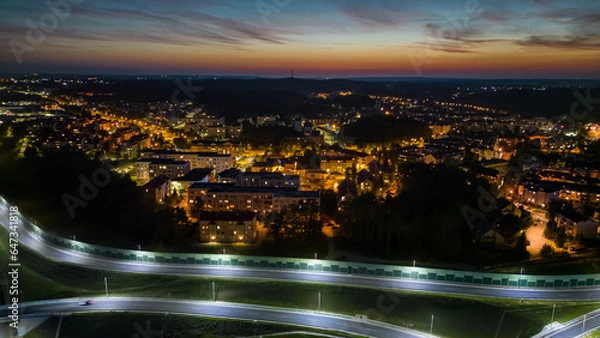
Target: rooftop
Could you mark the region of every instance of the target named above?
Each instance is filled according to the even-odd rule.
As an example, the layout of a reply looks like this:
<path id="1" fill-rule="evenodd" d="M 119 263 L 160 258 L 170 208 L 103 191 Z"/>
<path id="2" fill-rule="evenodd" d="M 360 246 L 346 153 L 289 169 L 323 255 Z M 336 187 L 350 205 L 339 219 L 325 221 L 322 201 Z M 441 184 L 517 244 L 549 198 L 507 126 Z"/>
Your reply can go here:
<path id="1" fill-rule="evenodd" d="M 195 182 L 204 180 L 207 176 L 210 176 L 213 171 L 213 169 L 209 168 L 196 168 L 187 173 L 182 177 L 172 180 L 174 181 L 178 181 Z"/>
<path id="2" fill-rule="evenodd" d="M 188 161 L 184 161 L 172 159 L 156 158 L 143 158 L 138 161 L 139 162 L 148 162 L 151 164 L 181 164 L 179 165 L 189 164 L 189 162 Z"/>
<path id="3" fill-rule="evenodd" d="M 164 155 L 190 155 L 202 157 L 231 157 L 231 155 L 229 154 L 223 154 L 216 152 L 184 152 L 169 150 L 145 150 L 141 152 L 145 154 Z"/>
<path id="4" fill-rule="evenodd" d="M 169 182 L 169 178 L 167 176 L 163 175 L 160 175 L 155 177 L 143 185 L 142 188 L 157 188 L 163 185 L 168 182 Z"/>

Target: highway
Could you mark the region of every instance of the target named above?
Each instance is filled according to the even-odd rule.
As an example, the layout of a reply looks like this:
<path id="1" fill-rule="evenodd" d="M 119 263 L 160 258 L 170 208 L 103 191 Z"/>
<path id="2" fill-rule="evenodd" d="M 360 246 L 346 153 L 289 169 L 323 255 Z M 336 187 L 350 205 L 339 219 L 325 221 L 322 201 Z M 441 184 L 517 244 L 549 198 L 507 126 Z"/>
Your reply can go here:
<path id="1" fill-rule="evenodd" d="M 491 286 L 463 284 L 446 282 L 403 279 L 391 277 L 333 273 L 314 271 L 248 267 L 215 266 L 129 261 L 115 259 L 62 249 L 45 242 L 35 235 L 27 231 L 25 227 L 20 227 L 19 234 L 20 245 L 27 247 L 44 257 L 55 261 L 83 266 L 90 268 L 127 272 L 175 275 L 184 275 L 208 277 L 263 279 L 297 282 L 308 282 L 352 286 L 433 292 L 449 294 L 520 299 L 555 300 L 577 300 L 581 301 L 600 300 L 600 288 L 589 287 L 567 288 L 522 288 L 502 286 Z M 8 211 L 5 206 L 0 205 L 0 221 L 6 230 L 8 226 Z"/>
<path id="2" fill-rule="evenodd" d="M 521 299 L 532 299 L 552 301 L 585 301 L 600 300 L 600 288 L 594 287 L 558 288 L 523 288 L 504 286 L 478 285 L 443 282 L 403 279 L 391 277 L 333 273 L 316 271 L 247 267 L 217 266 L 163 263 L 154 263 L 114 259 L 63 249 L 45 242 L 24 227 L 19 227 L 19 245 L 27 247 L 41 256 L 55 261 L 97 269 L 102 269 L 126 272 L 209 277 L 260 279 L 296 282 L 307 282 L 351 286 L 419 291 L 461 295 Z M 262 316 L 256 317 L 256 306 L 211 302 L 187 302 L 172 300 L 161 300 L 158 308 L 154 300 L 140 299 L 109 298 L 102 300 L 90 307 L 81 307 L 75 302 L 62 300 L 50 303 L 25 305 L 24 314 L 35 314 L 60 312 L 101 311 L 152 311 L 220 316 L 253 320 L 270 320 L 278 322 L 316 327 L 326 322 L 325 328 L 359 333 L 372 336 L 370 332 L 360 331 L 360 327 L 367 323 L 371 323 L 367 328 L 374 330 L 382 325 L 388 330 L 398 330 L 398 328 L 375 323 L 370 321 L 359 321 L 347 317 L 343 320 L 331 315 L 324 317 L 313 312 L 297 312 L 264 307 L 259 307 L 270 314 L 266 317 Z M 584 320 L 568 322 L 562 327 L 544 333 L 540 338 L 561 337 L 574 337 L 582 333 Z M 600 316 L 590 314 L 590 318 L 586 318 L 585 331 L 600 326 Z M 0 204 L 0 223 L 6 230 L 9 223 L 7 219 L 8 213 L 6 206 Z M 399 337 L 397 331 L 378 331 L 376 337 Z M 338 318 L 335 325 L 330 323 L 333 317 Z M 413 334 L 406 330 L 405 334 Z"/>
<path id="3" fill-rule="evenodd" d="M 234 303 L 178 300 L 172 299 L 149 298 L 112 297 L 108 298 L 95 299 L 95 304 L 86 306 L 79 305 L 80 300 L 74 299 L 65 299 L 40 302 L 24 303 L 20 304 L 21 317 L 51 315 L 60 313 L 107 312 L 116 311 L 133 312 L 183 314 L 260 321 L 303 326 L 327 330 L 344 332 L 372 337 L 391 338 L 413 338 L 432 337 L 431 335 L 412 330 L 383 323 L 354 317 L 253 305 Z M 4 306 L 0 313 L 0 322 L 9 322 L 8 311 Z"/>
<path id="4" fill-rule="evenodd" d="M 582 316 L 561 324 L 557 324 L 550 330 L 545 330 L 531 338 L 572 338 L 581 336 L 600 327 L 600 310 L 596 310 Z"/>

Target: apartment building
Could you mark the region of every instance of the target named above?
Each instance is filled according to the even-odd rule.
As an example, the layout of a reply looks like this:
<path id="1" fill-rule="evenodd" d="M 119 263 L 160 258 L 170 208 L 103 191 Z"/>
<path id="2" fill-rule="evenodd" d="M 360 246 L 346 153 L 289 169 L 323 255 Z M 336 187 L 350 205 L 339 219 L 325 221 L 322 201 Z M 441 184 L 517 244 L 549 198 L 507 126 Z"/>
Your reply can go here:
<path id="1" fill-rule="evenodd" d="M 320 202 L 320 193 L 317 191 L 299 191 L 293 188 L 258 187 L 238 186 L 231 184 L 206 184 L 199 183 L 191 185 L 188 192 L 190 205 L 201 199 L 206 210 L 224 211 L 239 210 L 248 210 L 256 212 L 266 213 L 274 210 L 278 211 L 285 206 L 301 202 L 305 203 L 312 201 Z"/>
<path id="2" fill-rule="evenodd" d="M 236 185 L 248 187 L 277 187 L 294 188 L 298 189 L 300 186 L 300 175 L 289 175 L 281 173 L 255 172 L 244 172 L 237 175 Z"/>
<path id="3" fill-rule="evenodd" d="M 254 241 L 256 230 L 256 225 L 257 213 L 250 211 L 202 211 L 200 215 L 199 224 L 199 236 L 200 242 L 231 243 L 239 242 L 250 243 Z"/>
<path id="4" fill-rule="evenodd" d="M 158 176 L 163 175 L 171 179 L 183 176 L 190 171 L 190 163 L 186 161 L 182 161 L 170 159 L 144 158 L 136 162 L 136 174 L 137 180 L 144 181 L 148 181 Z"/>
<path id="5" fill-rule="evenodd" d="M 146 158 L 169 159 L 185 161 L 190 162 L 190 169 L 203 168 L 210 168 L 214 169 L 218 172 L 231 168 L 233 165 L 233 159 L 231 154 L 222 154 L 215 152 L 187 152 L 165 151 L 142 151 L 140 156 Z"/>
<path id="6" fill-rule="evenodd" d="M 141 187 L 144 197 L 147 202 L 159 204 L 163 202 L 169 195 L 169 177 L 162 175 L 160 175 L 155 177 L 149 181 Z"/>
<path id="7" fill-rule="evenodd" d="M 194 152 L 212 152 L 226 155 L 229 154 L 235 157 L 241 155 L 243 151 L 243 149 L 240 143 L 228 141 L 192 141 L 191 145 L 190 150 Z"/>

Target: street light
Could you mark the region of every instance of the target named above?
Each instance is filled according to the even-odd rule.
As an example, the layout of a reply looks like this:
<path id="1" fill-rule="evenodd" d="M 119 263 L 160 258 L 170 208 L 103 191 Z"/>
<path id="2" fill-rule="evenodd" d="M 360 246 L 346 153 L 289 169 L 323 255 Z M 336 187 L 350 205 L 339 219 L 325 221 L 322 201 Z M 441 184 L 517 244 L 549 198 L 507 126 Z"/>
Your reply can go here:
<path id="1" fill-rule="evenodd" d="M 108 290 L 107 281 L 107 277 L 104 277 L 104 282 L 106 297 L 108 297 Z"/>
<path id="2" fill-rule="evenodd" d="M 319 311 L 320 313 L 321 309 L 322 298 L 320 290 L 318 293 L 318 307 L 317 311 Z"/>

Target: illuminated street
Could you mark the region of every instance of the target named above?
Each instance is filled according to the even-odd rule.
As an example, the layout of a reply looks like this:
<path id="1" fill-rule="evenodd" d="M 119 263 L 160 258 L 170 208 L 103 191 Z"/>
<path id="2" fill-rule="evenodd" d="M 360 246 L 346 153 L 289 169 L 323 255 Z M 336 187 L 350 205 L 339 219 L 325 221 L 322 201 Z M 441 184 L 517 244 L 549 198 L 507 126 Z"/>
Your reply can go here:
<path id="1" fill-rule="evenodd" d="M 149 313 L 153 312 L 218 317 L 245 320 L 253 320 L 311 327 L 381 338 L 410 338 L 429 337 L 433 336 L 408 329 L 374 321 L 348 316 L 335 315 L 310 311 L 302 311 L 244 304 L 177 300 L 169 299 L 112 297 L 108 298 L 95 299 L 95 304 L 88 306 L 80 306 L 80 300 L 69 299 L 27 303 L 21 304 L 21 313 L 25 316 L 41 316 L 59 313 L 105 312 L 120 311 Z M 9 311 L 4 308 L 0 312 L 2 316 L 1 322 L 6 322 Z"/>

